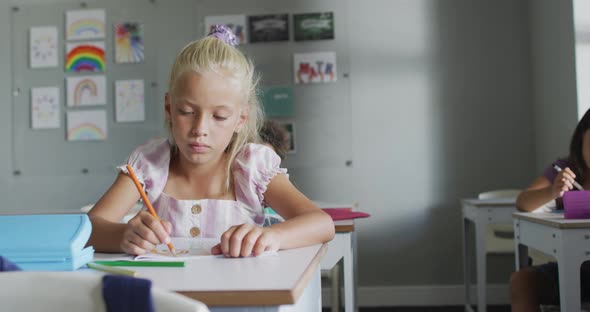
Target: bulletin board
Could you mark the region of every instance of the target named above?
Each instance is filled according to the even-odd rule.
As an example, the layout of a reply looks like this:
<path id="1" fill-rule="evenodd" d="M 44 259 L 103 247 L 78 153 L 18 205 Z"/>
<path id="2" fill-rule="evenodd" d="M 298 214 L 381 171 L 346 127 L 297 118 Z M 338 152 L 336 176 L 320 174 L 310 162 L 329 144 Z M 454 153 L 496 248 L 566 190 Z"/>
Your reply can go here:
<path id="1" fill-rule="evenodd" d="M 152 137 L 165 135 L 163 98 L 167 88 L 170 67 L 175 56 L 186 43 L 204 36 L 206 16 L 237 15 L 289 14 L 289 37 L 288 41 L 247 43 L 239 46 L 241 50 L 253 60 L 261 77 L 260 87 L 287 87 L 292 89 L 293 107 L 291 115 L 273 118 L 294 125 L 295 137 L 295 151 L 288 155 L 284 165 L 289 168 L 330 168 L 349 167 L 352 163 L 352 111 L 350 99 L 350 75 L 349 52 L 351 48 L 347 34 L 348 7 L 337 0 L 303 2 L 283 0 L 240 1 L 222 0 L 178 0 L 160 1 L 138 0 L 122 1 L 107 0 L 87 3 L 51 4 L 29 4 L 20 6 L 12 12 L 12 80 L 14 89 L 12 108 L 13 131 L 12 150 L 14 175 L 32 176 L 75 175 L 113 172 L 113 168 L 124 161 L 133 148 Z M 104 40 L 106 54 L 105 71 L 107 94 L 106 106 L 76 108 L 80 111 L 99 109 L 106 110 L 107 138 L 101 141 L 66 141 L 66 112 L 71 111 L 66 102 L 66 77 L 77 76 L 64 71 L 66 41 L 64 37 L 65 15 L 68 10 L 95 9 L 106 11 L 106 36 Z M 122 123 L 116 122 L 113 102 L 115 81 L 124 79 L 143 79 L 145 91 L 145 121 Z M 314 84 L 296 84 L 294 80 L 294 53 L 332 52 L 336 55 L 337 76 L 334 82 Z M 143 26 L 145 61 L 139 64 L 118 64 L 114 62 L 113 24 L 128 21 L 142 22 Z M 32 69 L 29 65 L 29 28 L 49 25 L 57 26 L 59 39 L 59 63 L 56 68 Z M 55 129 L 39 130 L 31 129 L 31 88 L 59 85 L 61 127 Z M 334 38 L 326 40 L 294 41 L 293 14 L 331 12 L 334 18 Z"/>
<path id="2" fill-rule="evenodd" d="M 13 100 L 12 107 L 13 137 L 12 144 L 14 175 L 30 176 L 79 175 L 93 173 L 112 173 L 116 165 L 124 162 L 132 149 L 137 145 L 151 137 L 163 134 L 163 100 L 157 97 L 157 87 L 156 56 L 157 33 L 152 30 L 156 27 L 156 6 L 147 0 L 140 3 L 129 2 L 126 8 L 125 4 L 104 2 L 94 8 L 93 4 L 39 4 L 21 5 L 12 9 L 12 65 Z M 77 10 L 89 10 L 96 9 L 105 9 L 105 37 L 101 39 L 93 39 L 92 42 L 103 42 L 105 54 L 104 71 L 100 73 L 66 73 L 66 46 L 72 41 L 66 41 L 66 12 Z M 133 122 L 116 122 L 115 109 L 115 80 L 143 79 L 144 93 L 144 120 Z M 114 23 L 139 22 L 143 24 L 144 61 L 140 63 L 117 64 L 114 60 Z M 32 129 L 31 105 L 32 89 L 42 87 L 59 87 L 59 127 L 50 129 Z M 66 140 L 67 130 L 67 112 L 86 112 L 98 110 L 106 112 L 106 136 L 105 140 L 73 141 Z M 101 105 L 95 105 L 68 107 L 66 79 L 72 77 L 84 77 L 105 75 L 106 97 Z M 31 68 L 30 53 L 30 34 L 31 27 L 56 26 L 58 35 L 57 46 L 57 67 L 43 68 Z"/>

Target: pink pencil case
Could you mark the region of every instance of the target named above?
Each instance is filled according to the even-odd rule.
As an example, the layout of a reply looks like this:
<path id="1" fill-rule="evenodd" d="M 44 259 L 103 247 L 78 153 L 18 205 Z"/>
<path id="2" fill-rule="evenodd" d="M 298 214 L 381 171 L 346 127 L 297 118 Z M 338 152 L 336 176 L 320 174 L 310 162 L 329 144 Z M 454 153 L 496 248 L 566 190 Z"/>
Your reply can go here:
<path id="1" fill-rule="evenodd" d="M 567 219 L 590 219 L 590 191 L 568 191 L 563 195 L 564 217 Z"/>

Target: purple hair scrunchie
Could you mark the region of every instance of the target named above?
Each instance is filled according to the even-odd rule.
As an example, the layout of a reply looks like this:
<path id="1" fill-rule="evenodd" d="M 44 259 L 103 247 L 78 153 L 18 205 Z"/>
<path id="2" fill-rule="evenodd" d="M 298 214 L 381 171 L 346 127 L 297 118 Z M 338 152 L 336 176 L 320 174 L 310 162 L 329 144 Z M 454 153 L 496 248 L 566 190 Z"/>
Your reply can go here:
<path id="1" fill-rule="evenodd" d="M 224 25 L 215 25 L 213 26 L 212 26 L 208 35 L 209 36 L 215 37 L 221 40 L 227 44 L 232 46 L 235 47 L 238 45 L 238 39 L 230 28 Z"/>

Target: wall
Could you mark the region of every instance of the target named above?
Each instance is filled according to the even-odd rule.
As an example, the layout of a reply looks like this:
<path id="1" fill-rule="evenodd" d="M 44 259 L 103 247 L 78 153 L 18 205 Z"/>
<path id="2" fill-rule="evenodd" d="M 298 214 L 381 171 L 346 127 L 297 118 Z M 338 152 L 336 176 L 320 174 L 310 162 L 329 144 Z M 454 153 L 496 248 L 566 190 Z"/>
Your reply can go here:
<path id="1" fill-rule="evenodd" d="M 460 198 L 476 196 L 479 192 L 493 189 L 522 187 L 533 178 L 534 156 L 530 75 L 528 7 L 524 1 L 375 1 L 349 1 L 351 48 L 351 95 L 353 103 L 353 138 L 355 169 L 354 189 L 362 208 L 374 215 L 370 220 L 359 222 L 360 282 L 362 286 L 370 286 L 383 295 L 373 300 L 429 303 L 429 296 L 448 303 L 460 300 L 461 289 L 447 287 L 462 284 Z M 509 258 L 491 259 L 491 283 L 506 283 L 513 264 Z M 435 295 L 436 291 L 445 291 L 452 299 Z M 396 285 L 416 286 L 402 288 Z"/>
<path id="2" fill-rule="evenodd" d="M 578 119 L 577 110 L 575 58 L 575 41 L 573 24 L 572 1 L 557 1 L 545 0 L 537 1 L 531 0 L 529 4 L 530 8 L 531 50 L 533 94 L 535 143 L 536 163 L 536 172 L 541 172 L 546 166 L 557 158 L 567 156 L 569 149 L 569 142 Z"/>
<path id="3" fill-rule="evenodd" d="M 575 42 L 575 51 L 576 73 L 577 91 L 578 113 L 579 119 L 590 107 L 590 89 L 582 87 L 589 85 L 590 81 L 590 2 L 579 0 L 573 0 L 573 7 Z"/>
<path id="4" fill-rule="evenodd" d="M 341 202 L 358 201 L 362 210 L 371 213 L 373 217 L 357 222 L 360 295 L 360 305 L 381 305 L 460 304 L 462 299 L 462 281 L 460 198 L 476 196 L 478 192 L 495 189 L 523 187 L 536 176 L 547 161 L 562 151 L 571 131 L 568 125 L 575 121 L 575 90 L 572 83 L 572 66 L 571 3 L 550 1 L 386 0 L 349 1 L 342 10 L 348 23 L 337 25 L 336 31 L 346 28 L 350 69 L 350 117 L 342 116 L 349 121 L 352 167 L 298 168 L 291 170 L 293 180 L 312 199 Z M 3 147 L 0 151 L 0 194 L 5 202 L 0 211 L 38 211 L 48 206 L 75 209 L 98 197 L 113 179 L 113 175 L 62 176 L 40 179 L 21 179 L 12 176 L 9 150 Z M 0 105 L 0 144 L 8 147 L 11 138 L 10 83 L 10 47 L 0 45 L 0 101 L 7 105 Z M 169 65 L 169 50 L 176 50 L 188 37 L 163 36 L 160 50 L 165 60 L 157 65 L 160 86 L 164 85 Z M 491 258 L 491 283 L 504 284 L 513 265 L 511 258 Z M 0 9 L 0 40 L 6 42 L 10 38 L 9 5 L 1 4 Z M 175 20 L 191 19 L 195 29 L 199 27 L 193 18 L 201 13 L 167 8 L 161 14 L 175 14 Z M 289 8 L 302 11 L 322 8 L 326 2 L 308 1 Z M 196 7 L 195 2 L 186 0 L 187 7 Z M 177 26 L 172 22 L 162 33 Z M 13 1 L 18 4 L 41 1 Z M 164 96 L 162 86 L 157 96 Z"/>

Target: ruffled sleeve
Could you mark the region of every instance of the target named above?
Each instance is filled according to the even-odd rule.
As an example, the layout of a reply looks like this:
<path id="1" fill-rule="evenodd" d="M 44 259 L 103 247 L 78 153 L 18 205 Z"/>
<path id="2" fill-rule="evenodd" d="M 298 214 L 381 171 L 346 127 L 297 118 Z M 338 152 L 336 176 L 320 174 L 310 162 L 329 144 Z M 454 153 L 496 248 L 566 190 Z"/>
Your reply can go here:
<path id="1" fill-rule="evenodd" d="M 234 184 L 236 195 L 236 200 L 245 204 L 251 209 L 261 212 L 264 205 L 264 194 L 271 179 L 276 175 L 281 173 L 286 175 L 287 171 L 285 168 L 280 168 L 281 159 L 272 149 L 264 145 L 249 143 L 243 147 L 241 151 L 236 156 L 233 167 L 234 179 Z"/>
<path id="2" fill-rule="evenodd" d="M 150 201 L 154 201 L 159 197 L 163 190 L 167 180 L 170 160 L 170 145 L 165 137 L 151 140 L 135 149 L 128 158 L 126 163 L 117 167 L 117 169 L 126 174 L 129 174 L 125 164 L 130 165 L 139 181 L 143 186 Z"/>

